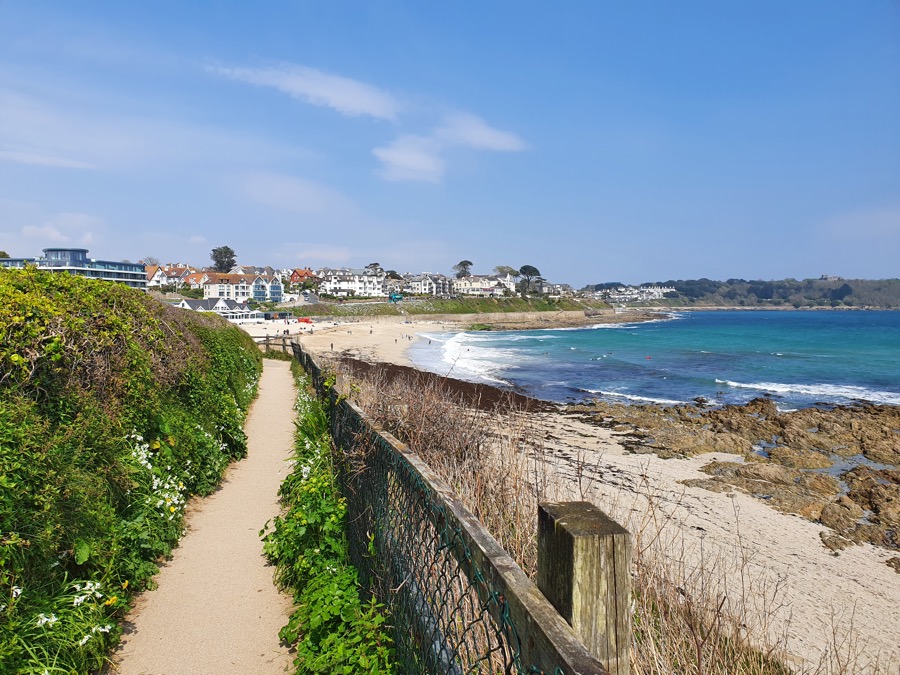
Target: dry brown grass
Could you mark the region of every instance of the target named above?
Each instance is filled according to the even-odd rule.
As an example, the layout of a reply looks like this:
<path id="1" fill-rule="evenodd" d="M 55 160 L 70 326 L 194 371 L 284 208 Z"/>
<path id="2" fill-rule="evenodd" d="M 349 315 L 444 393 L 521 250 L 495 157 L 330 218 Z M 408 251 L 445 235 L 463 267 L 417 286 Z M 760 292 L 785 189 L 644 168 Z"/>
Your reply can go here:
<path id="1" fill-rule="evenodd" d="M 506 402 L 488 413 L 466 404 L 436 379 L 356 377 L 338 373 L 338 384 L 381 426 L 411 446 L 458 494 L 460 498 L 530 577 L 535 578 L 537 554 L 537 506 L 540 501 L 571 499 L 592 500 L 633 534 L 633 638 L 631 661 L 633 673 L 778 675 L 794 672 L 822 675 L 889 672 L 868 655 L 864 665 L 861 646 L 853 639 L 852 617 L 832 617 L 833 636 L 819 663 L 805 663 L 785 656 L 786 630 L 784 622 L 774 618 L 785 614 L 783 580 L 762 583 L 751 575 L 750 554 L 741 541 L 737 508 L 738 545 L 726 549 L 711 545 L 690 550 L 672 512 L 646 479 L 627 499 L 596 490 L 604 475 L 596 457 L 593 465 L 583 453 L 570 458 L 563 470 L 545 457 L 539 420 Z"/>

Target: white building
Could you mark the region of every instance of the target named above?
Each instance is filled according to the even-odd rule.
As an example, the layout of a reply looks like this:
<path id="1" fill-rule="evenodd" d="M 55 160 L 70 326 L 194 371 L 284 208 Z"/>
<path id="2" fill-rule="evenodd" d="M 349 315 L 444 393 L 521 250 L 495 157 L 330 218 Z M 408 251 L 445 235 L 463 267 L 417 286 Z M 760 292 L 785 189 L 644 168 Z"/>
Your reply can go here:
<path id="1" fill-rule="evenodd" d="M 608 293 L 608 300 L 619 302 L 643 302 L 663 299 L 666 293 L 675 292 L 676 289 L 671 287 L 649 286 L 635 287 L 630 286 L 626 287 L 620 287 Z"/>
<path id="2" fill-rule="evenodd" d="M 216 313 L 231 321 L 239 322 L 254 319 L 258 319 L 262 317 L 262 313 L 250 309 L 248 305 L 234 300 L 219 297 L 217 298 L 209 298 L 201 300 L 197 299 L 184 299 L 175 306 L 185 309 Z"/>
<path id="3" fill-rule="evenodd" d="M 316 275 L 322 280 L 318 292 L 339 297 L 384 297 L 386 294 L 384 290 L 385 273 L 383 269 L 377 267 L 373 268 L 356 269 L 340 268 L 323 268 L 316 271 Z"/>
<path id="4" fill-rule="evenodd" d="M 482 275 L 471 275 L 466 277 L 453 280 L 453 289 L 454 293 L 462 295 L 469 295 L 479 297 L 499 297 L 505 295 L 510 289 L 505 282 L 496 276 Z M 514 285 L 511 291 L 514 292 Z"/>
<path id="5" fill-rule="evenodd" d="M 234 274 L 206 273 L 206 279 L 201 284 L 204 294 L 204 299 L 215 298 L 221 298 L 244 302 L 251 300 L 258 302 L 281 302 L 283 293 L 282 283 L 277 276 L 250 274 Z"/>
<path id="6" fill-rule="evenodd" d="M 438 296 L 450 295 L 453 291 L 453 284 L 451 280 L 444 275 L 423 273 L 419 275 L 404 275 L 404 290 L 412 294 Z"/>

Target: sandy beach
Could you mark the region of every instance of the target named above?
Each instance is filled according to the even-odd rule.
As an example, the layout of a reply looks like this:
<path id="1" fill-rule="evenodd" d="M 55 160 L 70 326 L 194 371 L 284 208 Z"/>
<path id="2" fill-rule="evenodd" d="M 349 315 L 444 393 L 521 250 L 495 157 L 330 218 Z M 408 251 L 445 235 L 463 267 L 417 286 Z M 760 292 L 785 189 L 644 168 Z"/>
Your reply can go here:
<path id="1" fill-rule="evenodd" d="M 290 337 L 299 339 L 302 345 L 312 353 L 324 355 L 344 355 L 375 362 L 384 362 L 412 366 L 405 352 L 419 338 L 417 334 L 424 332 L 462 330 L 459 326 L 448 322 L 416 321 L 408 323 L 402 317 L 371 317 L 371 321 L 362 320 L 351 322 L 319 322 L 308 324 L 274 320 L 259 324 L 247 324 L 240 327 L 254 337 L 281 336 L 287 329 Z"/>
<path id="2" fill-rule="evenodd" d="M 561 410 L 530 412 L 542 432 L 544 459 L 570 490 L 559 498 L 588 499 L 636 529 L 650 501 L 666 522 L 654 524 L 671 545 L 674 559 L 716 568 L 721 578 L 722 592 L 732 597 L 744 595 L 749 622 L 755 610 L 772 638 L 783 635 L 790 661 L 797 665 L 815 666 L 823 655 L 838 649 L 863 655 L 853 672 L 868 672 L 877 662 L 880 672 L 899 672 L 900 652 L 900 575 L 885 563 L 897 552 L 867 544 L 855 545 L 837 553 L 825 548 L 820 537 L 828 528 L 795 515 L 777 512 L 764 501 L 739 490 L 711 491 L 682 482 L 709 477 L 699 469 L 712 461 L 744 462 L 740 454 L 706 453 L 686 459 L 663 459 L 653 454 L 630 454 L 613 430 L 600 428 Z M 301 332 L 300 341 L 308 351 L 327 357 L 350 356 L 371 362 L 411 365 L 405 354 L 418 333 L 462 329 L 450 323 L 361 321 L 350 324 L 323 326 Z"/>

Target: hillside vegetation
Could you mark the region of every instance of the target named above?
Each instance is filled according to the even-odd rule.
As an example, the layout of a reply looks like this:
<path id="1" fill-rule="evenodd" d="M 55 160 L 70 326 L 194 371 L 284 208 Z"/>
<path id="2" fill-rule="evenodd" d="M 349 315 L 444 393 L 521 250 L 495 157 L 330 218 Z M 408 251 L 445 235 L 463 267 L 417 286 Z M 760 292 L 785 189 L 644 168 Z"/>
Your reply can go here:
<path id="1" fill-rule="evenodd" d="M 426 298 L 408 298 L 394 305 L 385 301 L 334 303 L 330 302 L 301 306 L 293 309 L 294 314 L 298 316 L 359 316 L 453 314 L 468 314 L 587 310 L 609 308 L 604 302 L 570 299 L 531 298 L 525 299 L 516 297 L 502 298 L 474 298 L 461 297 L 454 299 Z"/>
<path id="2" fill-rule="evenodd" d="M 810 279 L 802 280 L 788 279 L 771 281 L 734 279 L 719 282 L 703 278 L 698 280 L 669 280 L 643 284 L 675 288 L 675 292 L 667 294 L 665 302 L 654 301 L 650 304 L 713 306 L 741 306 L 804 307 L 849 307 L 900 308 L 900 279 L 873 280 L 861 279 Z M 588 290 L 600 290 L 609 286 L 607 283 L 588 286 Z"/>
<path id="3" fill-rule="evenodd" d="M 121 285 L 31 270 L 0 270 L 0 673 L 86 672 L 99 667 L 120 633 L 117 621 L 127 609 L 131 592 L 147 587 L 159 559 L 168 554 L 181 533 L 185 503 L 189 496 L 214 491 L 228 463 L 246 453 L 243 423 L 247 407 L 255 395 L 261 356 L 248 336 L 214 316 L 174 309 Z"/>

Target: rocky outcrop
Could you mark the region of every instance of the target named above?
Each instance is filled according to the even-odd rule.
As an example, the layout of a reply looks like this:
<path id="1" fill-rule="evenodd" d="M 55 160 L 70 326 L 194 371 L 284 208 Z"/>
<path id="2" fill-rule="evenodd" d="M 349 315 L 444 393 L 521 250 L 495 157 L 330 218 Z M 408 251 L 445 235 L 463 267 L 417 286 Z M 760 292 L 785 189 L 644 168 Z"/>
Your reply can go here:
<path id="1" fill-rule="evenodd" d="M 823 543 L 834 551 L 863 540 L 889 548 L 900 548 L 900 471 L 894 467 L 900 466 L 900 407 L 879 405 L 825 406 L 781 413 L 773 399 L 759 398 L 741 406 L 707 407 L 702 399 L 697 404 L 668 407 L 649 405 L 629 406 L 598 401 L 567 408 L 569 412 L 581 412 L 590 421 L 621 434 L 621 441 L 631 452 L 656 454 L 665 458 L 690 456 L 712 452 L 723 452 L 741 455 L 742 462 L 712 462 L 704 470 L 711 478 L 691 480 L 685 483 L 716 491 L 740 490 L 762 499 L 780 511 L 797 514 L 826 526 L 834 532 L 823 537 Z"/>
<path id="2" fill-rule="evenodd" d="M 686 485 L 702 487 L 719 491 L 737 489 L 766 501 L 774 508 L 787 513 L 796 513 L 812 520 L 818 519 L 834 497 L 841 492 L 838 481 L 826 475 L 805 472 L 771 463 L 760 463 L 744 464 L 736 462 L 712 462 L 701 470 L 711 475 L 711 479 L 698 479 L 683 481 Z"/>

